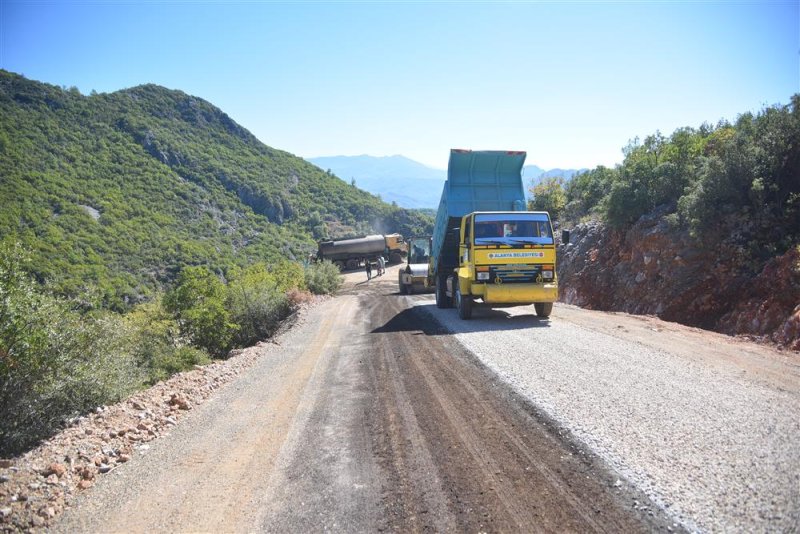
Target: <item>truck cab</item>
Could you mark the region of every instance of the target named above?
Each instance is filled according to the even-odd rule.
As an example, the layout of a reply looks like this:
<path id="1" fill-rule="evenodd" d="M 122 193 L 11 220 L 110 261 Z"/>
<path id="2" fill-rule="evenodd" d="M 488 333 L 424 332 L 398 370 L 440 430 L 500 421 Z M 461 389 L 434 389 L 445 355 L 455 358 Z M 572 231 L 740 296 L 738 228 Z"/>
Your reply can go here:
<path id="1" fill-rule="evenodd" d="M 459 230 L 459 249 L 458 266 L 445 278 L 442 297 L 443 307 L 455 306 L 461 318 L 466 319 L 471 317 L 473 304 L 476 299 L 490 306 L 496 307 L 533 304 L 538 316 L 548 317 L 558 294 L 557 277 L 555 267 L 555 246 L 551 221 L 548 212 L 531 212 L 511 211 L 507 212 L 474 212 L 463 217 Z"/>

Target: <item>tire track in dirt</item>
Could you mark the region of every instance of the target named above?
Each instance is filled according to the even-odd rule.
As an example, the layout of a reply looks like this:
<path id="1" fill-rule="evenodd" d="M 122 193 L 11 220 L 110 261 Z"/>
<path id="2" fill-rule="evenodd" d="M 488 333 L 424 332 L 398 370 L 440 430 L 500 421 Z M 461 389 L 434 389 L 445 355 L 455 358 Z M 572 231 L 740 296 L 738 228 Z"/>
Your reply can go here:
<path id="1" fill-rule="evenodd" d="M 551 422 L 537 420 L 533 410 L 518 399 L 454 340 L 433 326 L 428 318 L 408 308 L 414 299 L 393 295 L 389 284 L 374 284 L 362 298 L 362 306 L 371 318 L 375 358 L 370 379 L 384 398 L 376 406 L 384 432 L 388 437 L 382 452 L 389 455 L 387 506 L 397 507 L 387 528 L 401 531 L 452 530 L 435 524 L 427 514 L 419 514 L 419 506 L 428 507 L 432 492 L 453 517 L 456 531 L 501 531 L 644 532 L 665 525 L 631 508 L 629 496 L 613 489 L 613 476 L 559 435 Z M 421 478 L 421 467 L 435 474 L 435 483 L 423 489 L 413 483 Z M 431 459 L 415 464 L 407 460 L 420 453 Z"/>
<path id="2" fill-rule="evenodd" d="M 377 413 L 386 414 L 381 426 L 374 424 L 379 443 L 376 452 L 383 460 L 384 468 L 390 472 L 391 488 L 385 492 L 389 516 L 399 522 L 391 525 L 401 531 L 419 532 L 428 525 L 438 532 L 453 532 L 457 521 L 448 508 L 447 501 L 442 489 L 437 467 L 432 458 L 424 435 L 417 424 L 412 401 L 407 392 L 403 380 L 399 379 L 401 371 L 397 363 L 397 352 L 400 347 L 382 335 L 377 341 L 379 358 L 367 358 L 370 383 L 376 387 Z M 386 304 L 372 305 L 366 304 L 370 318 Z M 423 517 L 429 519 L 425 523 Z"/>

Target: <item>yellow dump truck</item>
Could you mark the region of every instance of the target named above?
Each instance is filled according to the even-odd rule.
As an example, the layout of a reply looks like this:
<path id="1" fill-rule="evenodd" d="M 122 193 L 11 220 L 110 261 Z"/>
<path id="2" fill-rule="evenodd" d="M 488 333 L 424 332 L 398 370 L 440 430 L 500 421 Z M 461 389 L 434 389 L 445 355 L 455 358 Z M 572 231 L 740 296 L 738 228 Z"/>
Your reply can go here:
<path id="1" fill-rule="evenodd" d="M 526 152 L 452 150 L 448 167 L 448 178 L 444 187 L 434 228 L 427 283 L 435 287 L 437 306 L 441 308 L 456 307 L 461 319 L 470 319 L 475 302 L 490 307 L 500 307 L 533 304 L 538 316 L 548 317 L 558 296 L 555 246 L 549 213 L 525 211 L 525 199 L 521 175 Z"/>

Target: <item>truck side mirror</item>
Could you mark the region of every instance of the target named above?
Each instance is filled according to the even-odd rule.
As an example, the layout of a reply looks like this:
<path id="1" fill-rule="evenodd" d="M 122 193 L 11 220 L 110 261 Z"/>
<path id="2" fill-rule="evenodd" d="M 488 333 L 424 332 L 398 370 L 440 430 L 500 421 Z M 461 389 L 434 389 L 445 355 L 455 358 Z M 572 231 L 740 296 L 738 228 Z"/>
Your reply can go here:
<path id="1" fill-rule="evenodd" d="M 569 244 L 570 236 L 570 231 L 568 230 L 562 230 L 562 238 L 561 240 L 563 245 Z"/>

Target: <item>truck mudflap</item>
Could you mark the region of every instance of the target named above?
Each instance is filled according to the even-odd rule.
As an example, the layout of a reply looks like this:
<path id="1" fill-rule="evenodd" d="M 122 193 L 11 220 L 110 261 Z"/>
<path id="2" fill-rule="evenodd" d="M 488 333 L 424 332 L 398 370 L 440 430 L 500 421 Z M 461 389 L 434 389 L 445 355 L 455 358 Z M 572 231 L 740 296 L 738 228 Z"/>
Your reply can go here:
<path id="1" fill-rule="evenodd" d="M 472 284 L 471 289 L 472 295 L 480 297 L 488 304 L 527 304 L 547 302 L 555 302 L 558 297 L 558 288 L 557 284 L 526 284 L 516 283 L 514 284 Z"/>

